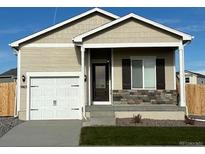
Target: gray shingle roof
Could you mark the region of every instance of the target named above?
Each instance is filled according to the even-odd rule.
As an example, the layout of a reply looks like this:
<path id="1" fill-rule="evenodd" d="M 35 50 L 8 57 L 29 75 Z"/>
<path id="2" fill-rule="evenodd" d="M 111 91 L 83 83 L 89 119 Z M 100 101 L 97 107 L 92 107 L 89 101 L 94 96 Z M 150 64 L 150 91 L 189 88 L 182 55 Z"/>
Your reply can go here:
<path id="1" fill-rule="evenodd" d="M 9 70 L 5 72 L 4 71 L 1 75 L 0 73 L 0 76 L 15 76 L 16 78 L 17 74 L 17 68 L 14 68 Z"/>

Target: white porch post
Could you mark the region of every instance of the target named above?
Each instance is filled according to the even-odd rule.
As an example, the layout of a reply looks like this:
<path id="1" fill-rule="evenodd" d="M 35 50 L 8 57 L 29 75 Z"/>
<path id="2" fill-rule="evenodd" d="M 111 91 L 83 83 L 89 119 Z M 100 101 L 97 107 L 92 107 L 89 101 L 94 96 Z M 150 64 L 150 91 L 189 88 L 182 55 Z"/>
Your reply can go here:
<path id="1" fill-rule="evenodd" d="M 180 78 L 180 106 L 185 107 L 186 107 L 186 103 L 185 88 L 185 80 L 184 65 L 184 46 L 181 44 L 179 47 L 179 68 L 180 74 L 179 72 Z"/>
<path id="2" fill-rule="evenodd" d="M 82 45 L 81 47 L 81 81 L 80 79 L 81 83 L 81 100 L 83 104 L 83 117 L 86 118 L 85 111 L 85 92 L 84 77 L 84 73 L 85 75 L 84 71 L 85 72 L 84 68 L 85 70 L 85 66 L 84 62 L 85 60 L 84 59 L 85 55 L 84 57 L 85 53 L 85 49 Z"/>

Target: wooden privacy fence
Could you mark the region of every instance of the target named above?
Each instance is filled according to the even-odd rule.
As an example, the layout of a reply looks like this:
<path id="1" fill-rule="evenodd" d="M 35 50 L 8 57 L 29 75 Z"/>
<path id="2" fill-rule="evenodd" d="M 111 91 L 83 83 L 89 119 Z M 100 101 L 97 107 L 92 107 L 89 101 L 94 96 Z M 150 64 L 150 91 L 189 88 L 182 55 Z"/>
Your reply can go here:
<path id="1" fill-rule="evenodd" d="M 10 82 L 12 83 L 0 83 L 0 116 L 14 116 L 15 108 L 15 103 L 16 99 L 15 101 L 16 87 L 16 83 Z"/>
<path id="2" fill-rule="evenodd" d="M 186 102 L 187 100 L 188 111 L 189 115 L 196 115 L 205 116 L 205 85 L 199 85 L 187 84 L 186 87 Z"/>

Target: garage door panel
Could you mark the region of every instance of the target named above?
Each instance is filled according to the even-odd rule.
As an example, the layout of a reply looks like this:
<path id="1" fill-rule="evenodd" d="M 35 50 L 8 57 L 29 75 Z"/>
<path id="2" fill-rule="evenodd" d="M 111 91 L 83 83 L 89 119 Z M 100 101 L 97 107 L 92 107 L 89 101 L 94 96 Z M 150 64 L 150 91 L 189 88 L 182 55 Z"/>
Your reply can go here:
<path id="1" fill-rule="evenodd" d="M 38 110 L 34 111 L 36 110 L 32 110 L 30 113 L 30 117 L 32 121 L 33 119 L 36 120 L 40 120 L 42 116 L 40 111 Z"/>
<path id="2" fill-rule="evenodd" d="M 76 116 L 75 120 L 76 119 L 78 118 L 77 117 L 81 116 L 82 112 L 80 111 L 82 111 L 80 107 L 79 106 L 77 107 L 78 106 L 74 107 L 70 110 L 72 110 L 72 114 L 75 118 Z"/>
<path id="3" fill-rule="evenodd" d="M 34 110 L 34 111 L 30 110 L 30 119 L 36 120 L 47 119 L 81 119 L 80 98 L 79 96 L 80 92 L 79 81 L 79 77 L 55 78 L 54 77 L 50 78 L 31 78 L 31 101 L 30 108 L 33 109 L 38 109 L 38 111 Z"/>
<path id="4" fill-rule="evenodd" d="M 56 119 L 69 119 L 70 116 L 69 111 L 70 110 L 63 109 L 60 109 L 56 110 Z M 73 118 L 73 117 L 72 116 L 72 118 Z"/>
<path id="5" fill-rule="evenodd" d="M 41 109 L 41 112 L 40 110 L 42 117 L 42 119 L 46 119 L 44 120 L 50 119 L 54 119 L 55 115 L 55 112 L 53 112 L 53 109 L 48 110 L 50 109 Z"/>

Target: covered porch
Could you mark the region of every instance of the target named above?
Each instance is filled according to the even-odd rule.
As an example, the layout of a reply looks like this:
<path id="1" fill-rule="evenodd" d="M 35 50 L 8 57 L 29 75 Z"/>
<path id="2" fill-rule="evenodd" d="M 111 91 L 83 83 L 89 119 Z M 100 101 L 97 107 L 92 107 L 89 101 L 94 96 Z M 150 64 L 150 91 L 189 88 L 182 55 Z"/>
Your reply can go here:
<path id="1" fill-rule="evenodd" d="M 150 117 L 156 116 L 159 118 L 183 119 L 186 109 L 185 91 L 184 66 L 184 46 L 191 41 L 192 36 L 173 29 L 136 15 L 134 14 L 130 14 L 123 17 L 85 33 L 78 36 L 73 39 L 74 43 L 81 48 L 81 80 L 83 84 L 82 101 L 84 101 L 84 115 L 86 118 L 86 112 L 93 113 L 90 111 L 101 109 L 103 112 L 103 106 L 108 105 L 109 110 L 112 110 L 114 117 L 131 116 L 138 114 L 150 115 Z M 175 55 L 177 52 L 179 55 L 178 63 L 179 61 L 180 86 L 178 94 L 176 90 L 176 84 Z M 103 113 L 100 115 L 104 116 L 109 113 Z M 86 76 L 86 83 L 84 81 Z"/>
<path id="2" fill-rule="evenodd" d="M 81 47 L 81 60 L 85 62 L 81 64 L 84 71 L 83 75 L 84 85 L 84 98 L 85 102 L 84 111 L 85 111 L 84 116 L 88 118 L 93 114 L 90 112 L 113 112 L 115 117 L 123 117 L 123 115 L 132 116 L 138 113 L 145 114 L 151 112 L 156 114 L 158 118 L 164 114 L 170 113 L 173 115 L 181 114 L 181 118 L 184 116 L 186 109 L 184 90 L 184 62 L 183 58 L 184 52 L 184 47 L 180 44 L 165 44 L 155 43 L 144 45 L 136 43 L 135 46 L 118 46 L 89 46 Z M 181 77 L 180 80 L 180 92 L 182 95 L 178 96 L 176 89 L 175 63 L 176 63 L 175 55 L 178 51 L 179 55 L 179 65 Z M 133 78 L 134 74 L 139 74 L 139 71 L 134 71 L 132 64 L 142 59 L 143 65 L 141 70 L 142 74 L 142 84 L 140 80 L 135 82 Z M 130 63 L 128 66 L 126 60 L 130 59 Z M 148 78 L 145 77 L 149 74 Z M 145 64 L 147 60 L 147 65 Z M 149 80 L 154 80 L 150 82 Z"/>

